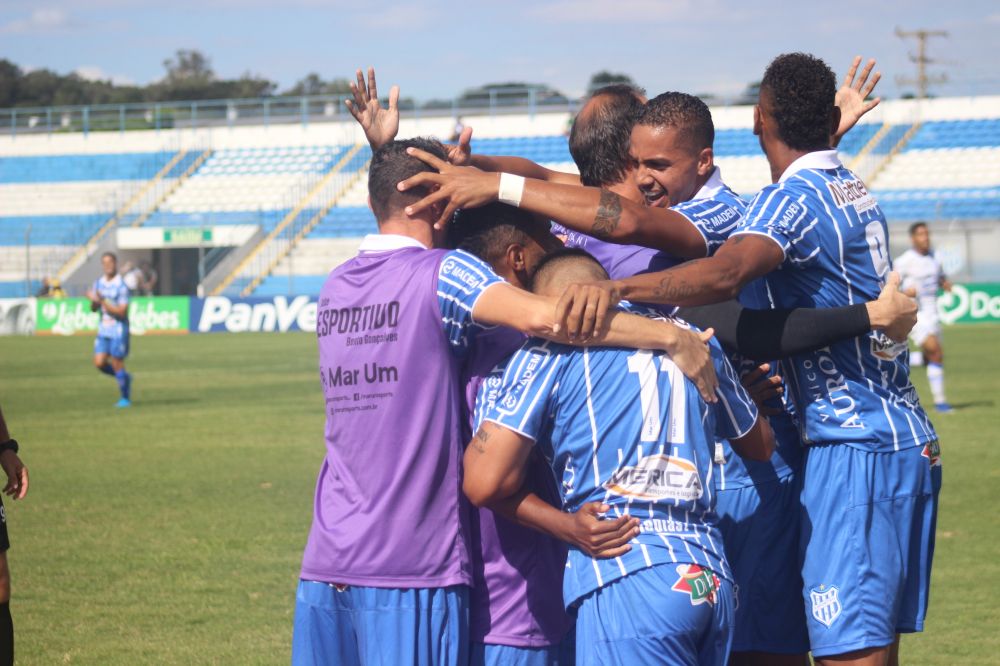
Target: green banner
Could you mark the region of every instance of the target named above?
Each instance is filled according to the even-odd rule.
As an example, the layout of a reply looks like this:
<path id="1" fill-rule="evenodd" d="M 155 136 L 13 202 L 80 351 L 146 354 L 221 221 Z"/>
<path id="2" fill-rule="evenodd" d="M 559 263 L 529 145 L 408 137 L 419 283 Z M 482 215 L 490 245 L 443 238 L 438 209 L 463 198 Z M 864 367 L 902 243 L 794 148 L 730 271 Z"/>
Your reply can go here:
<path id="1" fill-rule="evenodd" d="M 969 283 L 967 284 L 955 284 L 950 292 L 946 292 L 938 297 L 938 308 L 941 321 L 946 324 L 967 323 L 1000 322 L 1000 283 Z"/>
<path id="2" fill-rule="evenodd" d="M 164 244 L 194 245 L 198 245 L 202 243 L 211 243 L 213 236 L 213 231 L 211 228 L 187 227 L 179 228 L 165 228 L 163 231 L 163 240 Z"/>
<path id="3" fill-rule="evenodd" d="M 187 334 L 189 327 L 189 297 L 168 296 L 164 297 L 138 297 L 131 300 L 129 307 L 130 332 L 137 335 L 156 334 Z M 100 312 L 90 312 L 90 300 L 82 298 L 37 299 L 36 323 L 35 334 L 48 335 L 96 334 L 100 321 Z"/>

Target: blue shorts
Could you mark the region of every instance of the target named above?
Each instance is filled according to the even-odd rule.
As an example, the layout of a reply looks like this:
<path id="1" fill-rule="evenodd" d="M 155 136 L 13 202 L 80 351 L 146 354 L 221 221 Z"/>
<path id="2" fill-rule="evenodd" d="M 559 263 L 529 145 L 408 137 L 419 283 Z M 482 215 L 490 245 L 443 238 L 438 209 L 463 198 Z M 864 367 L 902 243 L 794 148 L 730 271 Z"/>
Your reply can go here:
<path id="1" fill-rule="evenodd" d="M 441 665 L 466 666 L 469 656 L 468 587 L 459 585 L 442 588 L 396 589 L 348 586 L 342 591 L 327 583 L 301 580 L 297 588 L 291 663 L 295 666 L 337 664 L 342 666 L 387 664 L 436 666 Z"/>
<path id="2" fill-rule="evenodd" d="M 123 359 L 127 357 L 129 350 L 129 338 L 128 333 L 120 336 L 100 336 L 96 337 L 94 345 L 94 354 L 107 354 L 117 359 Z"/>
<path id="3" fill-rule="evenodd" d="M 799 486 L 797 474 L 750 486 L 717 491 L 716 507 L 725 550 L 735 583 L 735 607 L 732 648 L 734 652 L 753 651 L 780 654 L 806 654 L 810 649 L 802 596 L 802 582 L 799 565 Z"/>
<path id="4" fill-rule="evenodd" d="M 573 643 L 574 637 L 571 635 L 559 645 L 544 647 L 518 647 L 503 645 L 476 643 L 472 643 L 470 666 L 573 666 L 575 662 L 574 654 L 576 649 Z"/>
<path id="5" fill-rule="evenodd" d="M 625 576 L 585 596 L 578 607 L 576 656 L 579 666 L 632 664 L 657 665 L 697 664 L 707 666 L 725 666 L 729 654 L 733 613 L 733 592 L 731 583 L 704 569 L 696 581 L 680 574 L 684 570 L 690 575 L 698 571 L 686 565 L 661 564 Z"/>
<path id="6" fill-rule="evenodd" d="M 802 475 L 800 550 L 802 561 L 803 592 L 812 652 L 817 657 L 838 655 L 862 649 L 891 645 L 897 633 L 921 631 L 926 613 L 935 536 L 938 496 L 941 485 L 940 451 L 936 442 L 925 446 L 908 448 L 897 452 L 875 453 L 843 444 L 812 446 L 807 449 Z"/>

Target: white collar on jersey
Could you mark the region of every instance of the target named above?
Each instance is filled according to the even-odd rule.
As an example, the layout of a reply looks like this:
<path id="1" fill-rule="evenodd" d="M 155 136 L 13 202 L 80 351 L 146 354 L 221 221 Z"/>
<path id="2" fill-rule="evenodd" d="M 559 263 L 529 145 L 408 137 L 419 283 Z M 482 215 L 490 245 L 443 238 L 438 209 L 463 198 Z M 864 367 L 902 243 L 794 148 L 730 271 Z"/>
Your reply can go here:
<path id="1" fill-rule="evenodd" d="M 699 191 L 695 195 L 691 200 L 711 199 L 716 197 L 720 191 L 726 187 L 722 179 L 720 168 L 716 166 L 713 171 L 710 177 Z"/>
<path id="2" fill-rule="evenodd" d="M 412 248 L 429 249 L 419 241 L 410 237 L 396 234 L 367 234 L 359 247 L 359 252 L 376 252 L 396 250 L 406 248 Z"/>
<path id="3" fill-rule="evenodd" d="M 799 171 L 807 169 L 829 169 L 841 167 L 842 163 L 839 158 L 836 150 L 825 150 L 821 151 L 816 151 L 805 154 L 790 164 L 780 178 L 778 182 L 783 182 Z"/>

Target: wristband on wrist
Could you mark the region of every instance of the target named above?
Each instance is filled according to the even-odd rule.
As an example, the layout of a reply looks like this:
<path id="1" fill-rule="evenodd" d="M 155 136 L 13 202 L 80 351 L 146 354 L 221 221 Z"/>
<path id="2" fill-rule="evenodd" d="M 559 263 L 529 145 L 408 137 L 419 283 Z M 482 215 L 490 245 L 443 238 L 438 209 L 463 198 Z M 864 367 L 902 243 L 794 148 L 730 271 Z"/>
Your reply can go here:
<path id="1" fill-rule="evenodd" d="M 9 439 L 9 440 L 0 444 L 0 453 L 7 451 L 12 451 L 16 454 L 19 450 L 18 442 L 14 439 Z"/>
<path id="2" fill-rule="evenodd" d="M 525 185 L 525 178 L 510 173 L 502 172 L 500 176 L 500 181 L 498 195 L 498 200 L 503 203 L 519 208 L 521 201 Z"/>

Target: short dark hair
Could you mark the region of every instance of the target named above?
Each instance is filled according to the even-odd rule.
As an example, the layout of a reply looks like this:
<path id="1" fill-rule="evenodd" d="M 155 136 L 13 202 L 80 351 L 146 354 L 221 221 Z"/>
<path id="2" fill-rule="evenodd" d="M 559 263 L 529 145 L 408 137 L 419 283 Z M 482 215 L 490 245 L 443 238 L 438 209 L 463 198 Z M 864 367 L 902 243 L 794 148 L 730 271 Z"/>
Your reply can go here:
<path id="1" fill-rule="evenodd" d="M 448 247 L 465 250 L 492 264 L 498 262 L 511 244 L 525 244 L 531 236 L 549 232 L 549 225 L 525 210 L 498 201 L 485 206 L 459 210 L 453 222 L 449 225 L 447 243 Z"/>
<path id="2" fill-rule="evenodd" d="M 629 150 L 631 130 L 643 110 L 644 90 L 625 84 L 614 84 L 597 89 L 591 96 L 584 111 L 577 115 L 571 130 L 569 140 L 569 150 L 579 170 L 582 184 L 588 186 L 603 187 L 622 182 L 633 163 Z"/>
<path id="3" fill-rule="evenodd" d="M 808 151 L 829 148 L 830 142 L 832 113 L 835 107 L 836 79 L 832 69 L 822 60 L 806 53 L 791 53 L 778 56 L 768 65 L 760 86 L 761 97 L 768 96 L 771 114 L 776 121 L 778 137 L 791 149 Z"/>
<path id="4" fill-rule="evenodd" d="M 534 292 L 541 282 L 547 279 L 548 274 L 558 269 L 561 263 L 568 260 L 583 259 L 592 262 L 595 266 L 595 276 L 599 275 L 604 279 L 608 279 L 608 273 L 601 263 L 592 255 L 583 249 L 567 247 L 548 253 L 539 261 L 531 278 L 529 289 Z"/>
<path id="5" fill-rule="evenodd" d="M 708 106 L 699 98 L 685 93 L 672 91 L 663 93 L 648 101 L 636 124 L 651 127 L 669 127 L 676 128 L 683 138 L 690 143 L 693 148 L 699 151 L 713 146 L 715 133 L 713 119 Z"/>
<path id="6" fill-rule="evenodd" d="M 415 187 L 401 193 L 397 188 L 398 183 L 422 172 L 435 170 L 422 161 L 407 154 L 406 150 L 411 147 L 423 150 L 443 160 L 447 160 L 447 154 L 442 144 L 437 140 L 425 138 L 390 141 L 374 151 L 370 165 L 368 187 L 372 210 L 378 222 L 382 222 L 393 214 L 418 201 L 430 192 L 426 187 Z"/>
<path id="7" fill-rule="evenodd" d="M 909 226 L 909 235 L 912 236 L 921 228 L 927 228 L 928 224 L 923 221 L 919 221 L 914 223 Z"/>
<path id="8" fill-rule="evenodd" d="M 105 251 L 101 256 L 102 259 L 106 257 L 109 257 L 117 263 L 117 258 L 116 254 L 110 251 Z"/>

